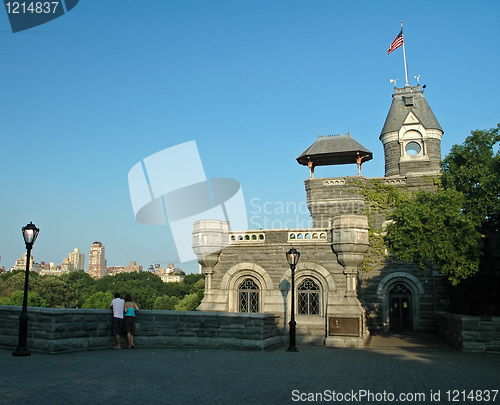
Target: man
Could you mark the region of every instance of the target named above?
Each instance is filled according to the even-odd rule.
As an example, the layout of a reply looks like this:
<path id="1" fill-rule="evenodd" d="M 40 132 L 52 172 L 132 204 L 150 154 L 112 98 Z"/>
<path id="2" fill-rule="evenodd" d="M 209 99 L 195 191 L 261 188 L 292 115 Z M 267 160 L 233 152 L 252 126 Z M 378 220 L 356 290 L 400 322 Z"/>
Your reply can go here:
<path id="1" fill-rule="evenodd" d="M 120 294 L 116 293 L 115 298 L 111 303 L 108 309 L 113 309 L 112 332 L 116 340 L 116 344 L 111 348 L 116 349 L 121 349 L 120 337 L 123 325 L 124 319 L 124 304 L 125 304 L 124 300 L 120 298 Z"/>

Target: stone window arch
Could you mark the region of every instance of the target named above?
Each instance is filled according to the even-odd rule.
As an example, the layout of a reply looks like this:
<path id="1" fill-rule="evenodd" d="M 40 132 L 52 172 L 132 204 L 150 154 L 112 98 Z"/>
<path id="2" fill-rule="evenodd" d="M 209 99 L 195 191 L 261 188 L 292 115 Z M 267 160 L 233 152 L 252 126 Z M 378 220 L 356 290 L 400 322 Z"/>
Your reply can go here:
<path id="1" fill-rule="evenodd" d="M 297 313 L 307 315 L 319 315 L 321 306 L 321 291 L 319 286 L 313 279 L 308 277 L 303 280 L 297 287 Z"/>
<path id="2" fill-rule="evenodd" d="M 256 313 L 260 312 L 260 290 L 259 286 L 256 281 L 252 278 L 246 276 L 238 286 L 238 312 L 243 312 Z"/>
<path id="3" fill-rule="evenodd" d="M 419 157 L 421 158 L 427 155 L 425 142 L 423 136 L 419 131 L 414 129 L 410 129 L 404 133 L 401 146 L 402 147 L 401 156 L 408 158 L 414 159 Z"/>

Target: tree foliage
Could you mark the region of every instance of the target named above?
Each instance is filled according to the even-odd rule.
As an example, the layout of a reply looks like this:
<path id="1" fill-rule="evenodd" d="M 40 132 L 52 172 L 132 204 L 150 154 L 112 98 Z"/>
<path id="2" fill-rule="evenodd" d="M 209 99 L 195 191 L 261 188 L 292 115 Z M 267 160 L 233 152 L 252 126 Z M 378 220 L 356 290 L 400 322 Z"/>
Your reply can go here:
<path id="1" fill-rule="evenodd" d="M 28 293 L 27 305 L 30 307 L 48 307 L 46 300 L 41 297 L 38 293 L 33 291 Z M 8 302 L 8 305 L 17 306 L 23 306 L 24 291 L 15 291 L 11 296 Z"/>
<path id="2" fill-rule="evenodd" d="M 7 278 L 5 282 L 7 286 L 8 286 L 15 290 L 24 290 L 24 287 L 26 274 L 24 270 L 19 270 L 21 271 L 16 271 L 16 273 Z M 30 271 L 29 274 L 28 291 L 32 291 L 35 290 L 39 283 L 40 277 L 36 272 Z"/>
<path id="3" fill-rule="evenodd" d="M 150 272 L 142 272 L 124 273 L 114 276 L 108 276 L 96 280 L 84 272 L 75 271 L 59 276 L 40 276 L 36 273 L 30 272 L 29 290 L 28 301 L 31 294 L 35 294 L 32 302 L 35 307 L 37 302 L 49 307 L 74 308 L 80 307 L 89 308 L 107 308 L 117 292 L 123 297 L 126 293 L 130 293 L 141 309 L 169 309 L 174 310 L 184 297 L 194 293 L 203 295 L 204 285 L 204 275 L 198 274 L 190 274 L 185 276 L 185 282 L 164 283 L 160 277 Z M 10 297 L 17 291 L 23 291 L 25 271 L 14 271 L 0 276 L 0 303 L 10 306 Z M 18 294 L 14 298 L 15 302 L 19 301 Z M 37 297 L 42 298 L 39 302 Z M 191 303 L 190 308 L 195 304 Z"/>
<path id="4" fill-rule="evenodd" d="M 478 272 L 481 249 L 481 236 L 468 216 L 462 213 L 462 208 L 464 201 L 464 196 L 456 191 L 439 189 L 436 193 L 432 193 L 424 191 L 417 193 L 415 198 L 398 207 L 394 212 L 391 217 L 394 222 L 388 225 L 385 239 L 390 250 L 396 253 L 399 259 L 416 262 L 422 268 L 430 262 L 434 265 L 441 266 L 441 271 L 447 275 L 452 284 L 456 284 Z"/>
<path id="5" fill-rule="evenodd" d="M 500 156 L 498 148 L 500 140 L 500 124 L 496 128 L 480 131 L 472 131 L 462 145 L 454 145 L 443 161 L 442 186 L 433 194 L 426 192 L 419 192 L 414 199 L 407 201 L 396 208 L 391 218 L 394 222 L 388 226 L 386 240 L 391 251 L 402 259 L 411 260 L 421 265 L 429 261 L 440 266 L 453 285 L 457 284 L 481 272 L 498 270 L 498 261 L 490 258 L 500 255 L 498 242 L 500 211 Z"/>
<path id="6" fill-rule="evenodd" d="M 82 307 L 90 309 L 107 309 L 114 298 L 113 294 L 109 292 L 104 293 L 104 292 L 99 291 L 88 298 L 85 302 Z"/>
<path id="7" fill-rule="evenodd" d="M 176 305 L 181 301 L 176 297 L 169 297 L 168 295 L 164 295 L 162 296 L 157 298 L 154 303 L 153 308 L 155 310 L 175 310 Z"/>
<path id="8" fill-rule="evenodd" d="M 71 308 L 75 307 L 74 293 L 66 282 L 55 276 L 43 276 L 35 290 L 47 303 L 48 307 L 55 308 Z"/>
<path id="9" fill-rule="evenodd" d="M 200 304 L 203 297 L 203 293 L 197 292 L 199 293 L 194 293 L 186 295 L 175 307 L 176 310 L 181 311 L 194 311 Z"/>
<path id="10" fill-rule="evenodd" d="M 443 169 L 442 181 L 444 189 L 453 189 L 461 193 L 465 196 L 463 207 L 464 214 L 471 218 L 483 232 L 497 232 L 500 218 L 500 153 L 498 149 L 500 141 L 500 123 L 496 128 L 481 131 L 477 130 L 471 132 L 471 136 L 467 137 L 462 145 L 454 145 L 449 154 L 445 158 L 442 165 Z"/>
<path id="11" fill-rule="evenodd" d="M 94 280 L 89 274 L 82 271 L 73 271 L 63 275 L 59 277 L 63 281 L 68 285 L 73 292 L 75 301 L 75 307 L 83 307 L 83 305 L 89 297 L 93 294 L 94 284 Z"/>

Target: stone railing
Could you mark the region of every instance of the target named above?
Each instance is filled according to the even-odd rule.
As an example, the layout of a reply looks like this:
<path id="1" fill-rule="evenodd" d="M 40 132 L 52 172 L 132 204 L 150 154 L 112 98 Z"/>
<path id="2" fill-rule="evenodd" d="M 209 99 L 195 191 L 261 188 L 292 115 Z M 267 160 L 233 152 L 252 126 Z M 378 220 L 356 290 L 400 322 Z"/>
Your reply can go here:
<path id="1" fill-rule="evenodd" d="M 242 231 L 240 232 L 230 232 L 230 243 L 246 243 L 250 242 L 254 243 L 261 242 L 261 243 L 265 242 L 265 232 L 261 231 Z"/>
<path id="2" fill-rule="evenodd" d="M 480 352 L 500 352 L 500 316 L 474 316 L 443 313 L 439 312 L 436 315 L 438 334 L 445 340 L 463 351 Z"/>
<path id="3" fill-rule="evenodd" d="M 278 315 L 258 313 L 235 313 L 143 310 L 138 313 L 136 320 L 136 333 L 133 340 L 137 347 L 187 346 L 237 348 L 262 350 L 281 343 L 284 338 L 278 329 Z M 28 310 L 29 319 L 28 332 L 28 350 L 52 353 L 105 348 L 111 348 L 115 341 L 111 332 L 112 314 L 110 310 L 30 308 Z M 0 346 L 16 348 L 18 340 L 20 307 L 8 306 L 0 306 Z M 122 345 L 126 343 L 126 338 L 122 337 Z"/>
<path id="4" fill-rule="evenodd" d="M 305 229 L 287 230 L 287 243 L 300 242 L 312 242 L 316 243 L 320 242 L 329 243 L 328 236 L 328 230 L 321 228 L 314 228 L 310 229 Z"/>

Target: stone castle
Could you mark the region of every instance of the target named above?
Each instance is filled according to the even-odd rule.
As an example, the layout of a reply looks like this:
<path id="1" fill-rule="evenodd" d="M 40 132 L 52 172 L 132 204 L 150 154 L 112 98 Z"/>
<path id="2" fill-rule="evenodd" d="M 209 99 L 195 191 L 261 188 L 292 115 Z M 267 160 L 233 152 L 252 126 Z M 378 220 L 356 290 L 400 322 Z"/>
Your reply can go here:
<path id="1" fill-rule="evenodd" d="M 362 162 L 372 159 L 372 153 L 348 135 L 321 136 L 297 158 L 298 163 L 309 167 L 310 174 L 305 183 L 307 203 L 313 222 L 312 229 L 271 229 L 241 232 L 230 230 L 227 222 L 208 219 L 195 222 L 193 232 L 193 247 L 206 278 L 204 298 L 198 311 L 267 313 L 278 314 L 285 335 L 291 310 L 291 293 L 295 298 L 295 316 L 298 342 L 342 347 L 363 346 L 372 332 L 428 332 L 436 330 L 435 312 L 444 309 L 447 301 L 442 277 L 438 269 L 430 267 L 422 269 L 411 263 L 394 260 L 383 247 L 375 247 L 374 238 L 381 235 L 387 222 L 387 211 L 372 211 L 363 190 L 369 182 L 395 186 L 406 191 L 435 188 L 433 180 L 440 174 L 442 129 L 424 97 L 422 87 L 407 85 L 403 88 L 395 88 L 390 108 L 380 136 L 385 156 L 385 176 L 381 178 L 366 178 L 361 175 Z M 358 176 L 327 178 L 314 178 L 314 168 L 318 166 L 357 163 L 359 169 Z M 295 273 L 295 291 L 290 291 L 292 273 L 284 255 L 293 245 L 301 254 Z"/>

